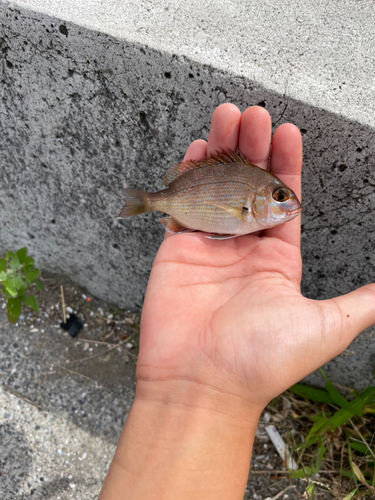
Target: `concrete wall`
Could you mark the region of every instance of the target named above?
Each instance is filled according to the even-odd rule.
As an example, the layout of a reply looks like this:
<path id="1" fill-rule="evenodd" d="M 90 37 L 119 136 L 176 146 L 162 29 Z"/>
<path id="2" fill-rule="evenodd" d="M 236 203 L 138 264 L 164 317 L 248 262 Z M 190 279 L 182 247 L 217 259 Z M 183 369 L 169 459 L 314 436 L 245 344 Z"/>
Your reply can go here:
<path id="1" fill-rule="evenodd" d="M 302 130 L 304 145 L 303 199 L 317 196 L 303 213 L 302 247 L 304 262 L 303 292 L 316 300 L 330 297 L 375 280 L 375 269 L 373 209 L 375 200 L 374 149 L 374 91 L 372 73 L 375 63 L 369 6 L 343 2 L 337 14 L 335 1 L 313 7 L 293 0 L 284 12 L 271 0 L 261 7 L 255 2 L 208 2 L 204 15 L 199 9 L 199 1 L 185 2 L 141 2 L 137 3 L 109 1 L 104 6 L 93 0 L 83 3 L 28 0 L 8 3 L 0 0 L 0 252 L 26 245 L 42 269 L 66 275 L 98 297 L 127 308 L 141 307 L 149 270 L 164 233 L 154 213 L 120 222 L 115 218 L 122 206 L 121 191 L 126 186 L 155 190 L 162 188 L 162 172 L 181 158 L 191 140 L 207 137 L 212 110 L 222 102 L 233 102 L 242 109 L 258 103 L 270 111 L 275 126 L 290 120 Z M 375 360 L 374 331 L 368 331 L 328 367 L 328 374 L 346 370 L 342 382 L 362 385 L 370 381 Z M 321 189 L 333 180 L 325 192 Z"/>

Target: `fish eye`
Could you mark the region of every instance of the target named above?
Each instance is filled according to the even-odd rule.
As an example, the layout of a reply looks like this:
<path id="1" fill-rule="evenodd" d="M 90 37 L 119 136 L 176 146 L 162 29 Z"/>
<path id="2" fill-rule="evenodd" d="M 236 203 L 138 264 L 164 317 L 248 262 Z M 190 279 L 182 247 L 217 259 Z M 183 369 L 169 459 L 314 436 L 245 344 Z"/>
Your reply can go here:
<path id="1" fill-rule="evenodd" d="M 287 201 L 290 197 L 290 191 L 284 188 L 277 188 L 272 194 L 273 199 L 278 202 L 283 202 Z"/>

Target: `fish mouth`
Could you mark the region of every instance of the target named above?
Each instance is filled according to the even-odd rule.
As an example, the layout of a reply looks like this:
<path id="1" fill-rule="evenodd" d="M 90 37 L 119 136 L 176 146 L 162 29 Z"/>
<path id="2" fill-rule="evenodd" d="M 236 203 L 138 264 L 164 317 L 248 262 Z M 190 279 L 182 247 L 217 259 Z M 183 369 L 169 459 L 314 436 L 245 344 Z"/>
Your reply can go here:
<path id="1" fill-rule="evenodd" d="M 287 216 L 295 216 L 299 215 L 302 211 L 302 207 L 298 207 L 300 208 L 297 208 L 288 212 L 287 211 Z"/>

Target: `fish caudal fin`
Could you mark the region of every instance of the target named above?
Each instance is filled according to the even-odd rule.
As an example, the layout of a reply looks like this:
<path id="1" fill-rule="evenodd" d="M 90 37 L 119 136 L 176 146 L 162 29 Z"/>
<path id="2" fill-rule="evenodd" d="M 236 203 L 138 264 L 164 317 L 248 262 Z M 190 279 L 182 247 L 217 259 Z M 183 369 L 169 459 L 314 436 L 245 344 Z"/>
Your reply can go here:
<path id="1" fill-rule="evenodd" d="M 149 207 L 148 200 L 149 197 L 147 192 L 142 190 L 132 189 L 124 189 L 123 195 L 125 200 L 125 204 L 117 218 L 123 218 L 132 216 L 140 214 L 149 211 Z"/>

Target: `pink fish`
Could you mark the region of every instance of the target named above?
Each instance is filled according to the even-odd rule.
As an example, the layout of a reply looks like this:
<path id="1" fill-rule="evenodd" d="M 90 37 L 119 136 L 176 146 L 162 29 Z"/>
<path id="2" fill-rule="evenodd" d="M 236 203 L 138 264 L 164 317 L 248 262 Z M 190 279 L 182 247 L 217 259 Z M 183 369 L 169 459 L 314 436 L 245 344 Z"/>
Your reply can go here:
<path id="1" fill-rule="evenodd" d="M 167 171 L 164 177 L 164 182 L 167 188 L 155 193 L 149 193 L 141 190 L 124 189 L 125 205 L 119 215 L 119 219 L 151 211 L 159 211 L 170 215 L 159 220 L 169 232 L 178 233 L 197 230 L 215 234 L 207 237 L 214 239 L 226 239 L 273 227 L 292 219 L 301 213 L 302 207 L 295 193 L 273 174 L 252 164 L 243 155 L 230 152 L 224 152 L 200 161 L 187 161 L 176 164 Z"/>

